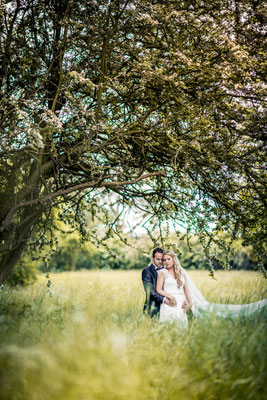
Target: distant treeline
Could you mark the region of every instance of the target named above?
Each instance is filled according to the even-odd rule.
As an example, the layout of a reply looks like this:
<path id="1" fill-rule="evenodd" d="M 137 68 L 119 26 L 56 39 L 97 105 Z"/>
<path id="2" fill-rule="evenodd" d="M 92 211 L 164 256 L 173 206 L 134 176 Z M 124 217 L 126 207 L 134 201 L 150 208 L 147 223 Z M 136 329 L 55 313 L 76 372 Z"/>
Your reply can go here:
<path id="1" fill-rule="evenodd" d="M 72 238 L 66 240 L 61 248 L 54 255 L 51 259 L 49 265 L 49 269 L 55 271 L 61 271 L 98 268 L 101 269 L 122 269 L 126 270 L 133 269 L 142 269 L 149 265 L 151 261 L 151 255 L 127 246 L 118 241 L 113 243 L 108 249 L 104 248 L 95 248 L 92 244 L 87 244 L 80 247 L 78 238 Z M 184 242 L 180 247 L 181 252 L 180 261 L 183 267 L 187 269 L 207 269 L 208 264 L 208 260 L 196 242 L 194 251 L 190 251 Z M 248 248 L 242 247 L 238 242 L 234 254 L 230 258 L 229 263 L 232 269 L 257 270 L 257 264 L 253 259 L 253 255 Z M 214 263 L 215 269 L 222 269 L 221 263 Z"/>
<path id="2" fill-rule="evenodd" d="M 45 266 L 40 257 L 36 259 L 28 254 L 24 255 L 18 264 L 16 269 L 9 279 L 9 283 L 13 285 L 22 285 L 33 282 L 36 279 L 38 271 L 45 272 L 49 271 L 53 272 L 70 271 L 85 269 L 120 269 L 124 270 L 137 269 L 142 269 L 148 266 L 151 262 L 151 255 L 149 250 L 152 244 L 146 236 L 139 239 L 138 245 L 143 251 L 130 247 L 117 240 L 113 240 L 108 247 L 97 247 L 88 242 L 81 245 L 78 234 L 72 234 L 72 235 L 60 238 L 60 245 L 58 250 L 54 252 L 47 265 Z M 193 237 L 191 241 L 192 249 L 190 250 L 184 241 L 179 243 L 180 261 L 182 266 L 187 269 L 208 269 L 208 260 L 203 251 L 198 239 Z M 237 240 L 234 246 L 234 253 L 229 259 L 229 265 L 233 269 L 257 270 L 258 266 L 253 256 L 253 252 L 250 248 L 242 246 L 242 240 Z M 222 265 L 217 262 L 213 264 L 215 269 L 223 269 Z M 223 258 L 223 251 L 218 255 Z"/>

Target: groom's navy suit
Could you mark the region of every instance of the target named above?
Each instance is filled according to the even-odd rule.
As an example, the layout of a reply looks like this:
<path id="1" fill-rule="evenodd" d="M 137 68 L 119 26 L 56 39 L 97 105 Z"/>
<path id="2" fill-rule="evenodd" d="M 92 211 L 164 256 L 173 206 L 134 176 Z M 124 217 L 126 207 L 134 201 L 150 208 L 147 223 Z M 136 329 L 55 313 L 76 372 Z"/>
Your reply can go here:
<path id="1" fill-rule="evenodd" d="M 142 272 L 142 279 L 144 287 L 146 294 L 146 298 L 143 311 L 148 314 L 152 317 L 156 316 L 159 312 L 160 308 L 160 304 L 163 302 L 164 296 L 161 295 L 156 292 L 157 278 L 157 272 L 155 267 L 153 263 L 149 267 L 145 268 Z"/>

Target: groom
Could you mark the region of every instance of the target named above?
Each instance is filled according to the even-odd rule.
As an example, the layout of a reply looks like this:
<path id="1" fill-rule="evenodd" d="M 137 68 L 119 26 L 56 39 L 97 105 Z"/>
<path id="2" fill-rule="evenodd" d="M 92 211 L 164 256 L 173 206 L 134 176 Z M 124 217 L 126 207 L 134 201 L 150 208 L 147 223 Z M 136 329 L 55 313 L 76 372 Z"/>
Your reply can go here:
<path id="1" fill-rule="evenodd" d="M 143 311 L 148 314 L 152 317 L 157 316 L 159 313 L 160 308 L 160 304 L 164 302 L 170 306 L 170 300 L 156 292 L 157 278 L 158 271 L 163 268 L 163 255 L 164 251 L 160 248 L 156 248 L 153 250 L 152 257 L 153 263 L 142 271 L 142 279 L 144 287 L 146 294 L 146 298 Z"/>

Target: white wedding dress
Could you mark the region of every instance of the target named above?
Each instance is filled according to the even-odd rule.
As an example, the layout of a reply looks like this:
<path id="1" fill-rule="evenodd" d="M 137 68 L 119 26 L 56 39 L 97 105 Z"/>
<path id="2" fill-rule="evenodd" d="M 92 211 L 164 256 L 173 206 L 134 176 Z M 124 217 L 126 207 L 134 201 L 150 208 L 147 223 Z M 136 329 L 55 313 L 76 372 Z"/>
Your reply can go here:
<path id="1" fill-rule="evenodd" d="M 159 271 L 164 274 L 164 278 L 163 289 L 165 292 L 174 296 L 177 302 L 176 306 L 170 306 L 164 303 L 160 304 L 160 321 L 165 322 L 176 322 L 182 327 L 187 327 L 188 322 L 186 313 L 182 310 L 182 305 L 186 299 L 184 292 L 184 275 L 182 278 L 183 283 L 179 289 L 177 283 L 177 282 L 170 274 L 165 268 Z"/>
<path id="2" fill-rule="evenodd" d="M 196 286 L 186 271 L 179 265 L 182 271 L 183 280 L 183 284 L 179 289 L 176 281 L 165 268 L 159 271 L 164 273 L 165 277 L 163 285 L 163 290 L 167 293 L 171 294 L 175 297 L 177 304 L 174 308 L 164 303 L 160 305 L 160 321 L 178 322 L 181 326 L 186 327 L 187 325 L 187 316 L 181 306 L 186 299 L 184 292 L 184 286 L 185 280 L 191 296 L 192 302 L 192 312 L 195 317 L 203 317 L 209 314 L 215 314 L 220 317 L 227 318 L 231 318 L 243 316 L 246 316 L 260 312 L 267 306 L 267 298 L 253 303 L 238 305 L 224 304 L 212 303 L 208 302 Z"/>
<path id="3" fill-rule="evenodd" d="M 207 314 L 215 314 L 220 317 L 227 318 L 231 318 L 250 315 L 255 314 L 262 311 L 267 304 L 267 299 L 265 299 L 255 302 L 247 304 L 238 305 L 228 304 L 224 304 L 212 303 L 208 302 L 194 283 L 187 272 L 181 267 L 182 271 L 188 287 L 192 300 L 192 311 L 194 316 L 197 317 L 207 316 Z"/>

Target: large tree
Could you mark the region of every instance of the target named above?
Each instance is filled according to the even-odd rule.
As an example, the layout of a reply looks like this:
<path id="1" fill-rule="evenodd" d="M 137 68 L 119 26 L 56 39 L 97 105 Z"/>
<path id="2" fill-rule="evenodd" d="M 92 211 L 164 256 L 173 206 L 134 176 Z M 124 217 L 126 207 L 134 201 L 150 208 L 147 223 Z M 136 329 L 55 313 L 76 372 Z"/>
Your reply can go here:
<path id="1" fill-rule="evenodd" d="M 1 2 L 1 67 L 0 72 L 1 102 L 0 121 L 1 127 L 0 198 L 0 284 L 9 275 L 34 233 L 39 236 L 49 228 L 53 209 L 60 207 L 66 211 L 70 209 L 83 230 L 81 218 L 83 206 L 95 213 L 96 196 L 104 198 L 114 192 L 112 198 L 124 205 L 143 208 L 158 224 L 164 221 L 183 221 L 189 232 L 197 232 L 204 246 L 208 247 L 205 237 L 214 240 L 216 231 L 227 230 L 235 234 L 240 233 L 246 242 L 253 245 L 260 257 L 263 252 L 265 205 L 264 132 L 263 37 L 263 15 L 260 1 L 236 0 L 193 1 L 61 0 L 18 0 Z"/>

